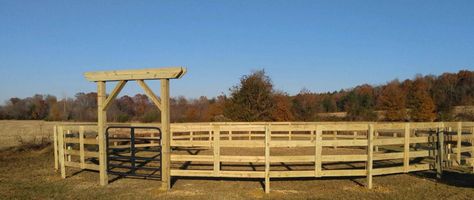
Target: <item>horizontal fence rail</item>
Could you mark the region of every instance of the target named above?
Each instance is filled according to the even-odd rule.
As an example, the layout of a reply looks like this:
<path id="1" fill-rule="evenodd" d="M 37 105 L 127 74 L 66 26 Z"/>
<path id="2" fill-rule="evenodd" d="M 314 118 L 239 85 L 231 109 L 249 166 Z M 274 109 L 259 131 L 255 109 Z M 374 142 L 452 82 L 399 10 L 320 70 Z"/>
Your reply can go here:
<path id="1" fill-rule="evenodd" d="M 230 123 L 183 123 L 171 124 L 171 176 L 211 177 L 256 178 L 265 179 L 265 191 L 270 191 L 270 178 L 324 177 L 367 176 L 367 187 L 371 189 L 373 176 L 435 169 L 439 166 L 463 165 L 468 164 L 474 167 L 474 122 L 403 123 L 339 122 L 294 122 L 258 123 L 228 122 Z M 85 146 L 101 144 L 93 137 L 84 137 L 85 130 L 97 130 L 97 126 L 56 126 L 55 131 L 55 167 L 60 166 L 62 175 L 65 167 L 98 170 L 98 164 L 86 163 L 86 158 L 97 158 L 98 151 L 88 151 Z M 437 147 L 439 132 L 443 132 L 444 146 Z M 142 126 L 159 126 L 159 124 L 130 124 Z M 114 144 L 127 148 L 128 143 Z M 71 159 L 70 156 L 79 156 L 78 160 Z M 445 151 L 438 151 L 442 147 Z M 438 152 L 445 152 L 441 156 Z"/>

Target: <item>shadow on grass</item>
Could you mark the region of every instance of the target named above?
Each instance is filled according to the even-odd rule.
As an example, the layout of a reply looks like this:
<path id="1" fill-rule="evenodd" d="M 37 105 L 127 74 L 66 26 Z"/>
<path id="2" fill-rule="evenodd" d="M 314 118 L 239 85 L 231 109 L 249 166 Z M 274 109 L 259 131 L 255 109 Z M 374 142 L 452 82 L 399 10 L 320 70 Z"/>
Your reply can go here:
<path id="1" fill-rule="evenodd" d="M 435 182 L 457 187 L 474 188 L 474 174 L 457 170 L 444 170 L 441 179 L 437 179 L 436 176 L 436 172 L 434 171 L 422 171 L 418 172 L 410 173 L 411 175 Z"/>

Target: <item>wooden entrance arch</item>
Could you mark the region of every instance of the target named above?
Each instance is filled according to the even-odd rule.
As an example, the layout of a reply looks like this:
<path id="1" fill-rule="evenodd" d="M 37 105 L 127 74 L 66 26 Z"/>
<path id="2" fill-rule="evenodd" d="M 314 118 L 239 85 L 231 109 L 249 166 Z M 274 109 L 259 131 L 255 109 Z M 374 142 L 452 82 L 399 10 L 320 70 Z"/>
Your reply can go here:
<path id="1" fill-rule="evenodd" d="M 186 68 L 182 67 L 171 67 L 167 68 L 157 68 L 134 70 L 118 70 L 110 71 L 88 72 L 84 74 L 87 80 L 97 83 L 98 120 L 99 159 L 100 185 L 107 185 L 108 181 L 106 155 L 106 145 L 105 132 L 107 125 L 106 113 L 107 109 L 128 81 L 136 81 L 141 88 L 145 91 L 145 93 L 158 108 L 161 112 L 161 127 L 162 133 L 161 137 L 162 143 L 162 188 L 167 190 L 170 189 L 170 125 L 169 82 L 170 79 L 180 79 L 186 72 Z M 161 84 L 161 98 L 157 97 L 144 81 L 146 80 L 160 80 Z M 118 82 L 111 93 L 107 98 L 106 91 L 106 82 Z"/>

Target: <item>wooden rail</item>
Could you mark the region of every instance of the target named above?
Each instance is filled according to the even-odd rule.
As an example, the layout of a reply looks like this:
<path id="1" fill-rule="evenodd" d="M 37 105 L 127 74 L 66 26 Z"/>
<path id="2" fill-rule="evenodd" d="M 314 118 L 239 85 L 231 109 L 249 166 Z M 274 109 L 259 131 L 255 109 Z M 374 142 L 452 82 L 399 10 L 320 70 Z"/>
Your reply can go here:
<path id="1" fill-rule="evenodd" d="M 341 122 L 317 123 L 193 123 L 171 124 L 171 166 L 170 176 L 215 177 L 251 178 L 264 178 L 266 192 L 270 192 L 270 180 L 275 178 L 367 176 L 366 186 L 371 189 L 373 176 L 388 174 L 401 173 L 433 169 L 434 165 L 432 161 L 434 153 L 430 145 L 436 138 L 432 133 L 440 129 L 447 128 L 445 141 L 449 146 L 446 161 L 456 164 L 471 164 L 474 171 L 474 122 L 406 123 L 371 123 L 367 122 L 353 123 Z M 58 126 L 54 128 L 55 164 L 56 169 L 60 169 L 63 177 L 65 177 L 65 167 L 98 170 L 100 166 L 85 162 L 86 158 L 92 157 L 97 158 L 99 153 L 86 150 L 84 145 L 98 145 L 102 144 L 95 138 L 84 137 L 84 130 L 97 130 L 97 126 Z M 246 149 L 261 149 L 261 155 L 227 155 L 222 153 L 230 150 L 246 153 Z M 272 154 L 273 150 L 284 149 L 295 152 L 304 149 L 314 149 L 304 155 L 282 154 Z M 251 171 L 239 169 L 227 169 L 227 165 L 244 165 L 249 163 L 260 167 Z M 299 164 L 311 167 L 301 169 L 289 169 L 285 170 L 277 169 L 282 163 L 289 166 Z M 341 163 L 358 164 L 353 168 L 331 168 Z M 183 153 L 193 150 L 207 152 L 202 154 L 197 153 L 191 154 Z M 387 160 L 398 164 L 394 166 L 384 165 Z M 79 145 L 79 149 L 70 149 L 68 144 Z M 188 167 L 197 164 L 210 167 L 195 168 Z M 70 156 L 79 156 L 79 161 L 70 160 Z M 326 153 L 334 150 L 339 153 Z M 352 149 L 358 152 L 346 151 Z M 74 134 L 79 136 L 69 137 Z M 127 144 L 115 144 L 125 146 Z"/>

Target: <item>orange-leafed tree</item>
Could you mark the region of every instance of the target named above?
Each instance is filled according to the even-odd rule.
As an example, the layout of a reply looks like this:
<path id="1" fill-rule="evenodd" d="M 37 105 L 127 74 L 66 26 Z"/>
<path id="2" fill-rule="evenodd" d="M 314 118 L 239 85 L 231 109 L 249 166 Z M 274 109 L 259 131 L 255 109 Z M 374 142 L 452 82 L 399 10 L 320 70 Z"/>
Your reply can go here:
<path id="1" fill-rule="evenodd" d="M 431 96 L 430 96 L 428 83 L 422 78 L 418 77 L 413 82 L 410 88 L 408 95 L 408 106 L 410 109 L 410 117 L 412 121 L 433 121 L 436 117 L 435 109 L 435 105 Z"/>
<path id="2" fill-rule="evenodd" d="M 290 97 L 285 93 L 281 92 L 277 92 L 273 97 L 275 105 L 273 110 L 271 114 L 274 120 L 277 121 L 290 121 L 294 120 L 294 117 L 291 108 L 292 105 Z"/>
<path id="3" fill-rule="evenodd" d="M 398 80 L 395 80 L 383 86 L 377 99 L 377 105 L 378 109 L 385 111 L 385 120 L 390 121 L 402 121 L 406 120 L 406 94 L 402 89 Z"/>

